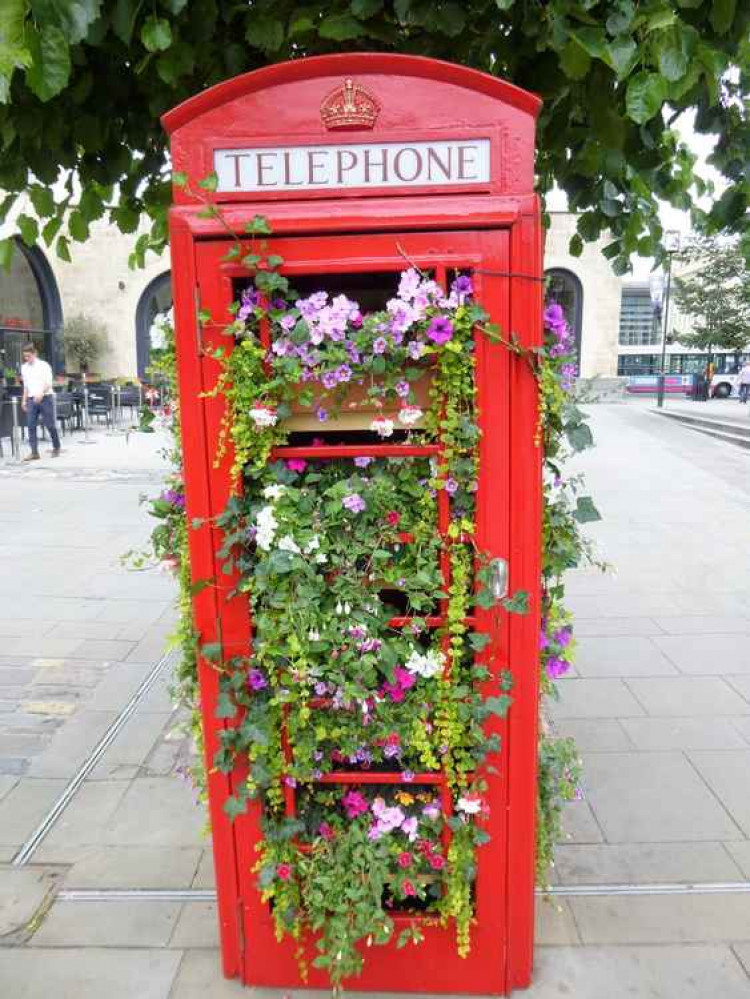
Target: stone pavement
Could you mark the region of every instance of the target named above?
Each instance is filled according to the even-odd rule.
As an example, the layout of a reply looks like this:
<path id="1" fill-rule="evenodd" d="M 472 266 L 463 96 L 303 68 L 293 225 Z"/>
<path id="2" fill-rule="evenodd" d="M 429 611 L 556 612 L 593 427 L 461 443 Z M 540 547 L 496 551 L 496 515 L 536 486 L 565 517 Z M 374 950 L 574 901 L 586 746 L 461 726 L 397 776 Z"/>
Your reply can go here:
<path id="1" fill-rule="evenodd" d="M 563 681 L 551 712 L 557 731 L 576 735 L 584 757 L 585 799 L 570 806 L 553 882 L 569 893 L 539 904 L 536 972 L 529 998 L 749 999 L 750 995 L 750 893 L 735 890 L 750 882 L 750 455 L 653 415 L 645 399 L 590 408 L 599 447 L 578 460 L 605 519 L 589 532 L 618 573 L 576 572 L 568 581 L 580 651 L 576 673 Z M 90 447 L 69 443 L 61 460 L 27 467 L 0 463 L 0 547 L 8 570 L 0 578 L 0 992 L 3 999 L 195 999 L 252 996 L 258 999 L 322 995 L 244 989 L 220 978 L 214 904 L 171 897 L 74 900 L 56 895 L 62 889 L 210 889 L 213 877 L 202 812 L 179 773 L 191 750 L 182 719 L 171 710 L 164 670 L 23 867 L 10 862 L 159 660 L 171 621 L 172 581 L 158 572 L 129 573 L 118 564 L 121 552 L 140 544 L 150 525 L 136 497 L 157 490 L 162 470 L 155 438 L 98 436 Z M 643 886 L 646 894 L 569 894 L 601 886 Z M 690 884 L 715 886 L 711 892 L 666 894 Z"/>

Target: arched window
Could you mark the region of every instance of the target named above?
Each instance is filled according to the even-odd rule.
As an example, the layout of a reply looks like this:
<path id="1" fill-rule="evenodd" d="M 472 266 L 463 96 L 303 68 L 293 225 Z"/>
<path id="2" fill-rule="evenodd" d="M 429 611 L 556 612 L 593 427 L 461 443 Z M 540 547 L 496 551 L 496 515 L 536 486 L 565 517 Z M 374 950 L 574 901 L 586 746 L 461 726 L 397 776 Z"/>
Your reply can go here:
<path id="1" fill-rule="evenodd" d="M 62 306 L 58 288 L 52 271 L 43 251 L 37 247 L 30 248 L 17 238 L 9 272 L 0 269 L 0 368 L 18 371 L 21 363 L 21 352 L 24 343 L 33 341 L 44 358 L 48 360 L 56 374 L 64 370 L 60 339 L 62 324 Z"/>
<path id="2" fill-rule="evenodd" d="M 580 366 L 582 325 L 583 295 L 582 285 L 578 277 L 571 271 L 561 268 L 551 268 L 545 272 L 546 284 L 546 300 L 558 302 L 562 307 L 567 320 L 575 336 L 576 354 L 576 362 Z"/>
<path id="3" fill-rule="evenodd" d="M 154 319 L 158 314 L 167 312 L 172 307 L 171 274 L 167 271 L 153 279 L 145 288 L 139 300 L 136 310 L 136 345 L 138 378 L 143 380 L 147 378 L 152 346 L 151 341 L 151 331 Z"/>

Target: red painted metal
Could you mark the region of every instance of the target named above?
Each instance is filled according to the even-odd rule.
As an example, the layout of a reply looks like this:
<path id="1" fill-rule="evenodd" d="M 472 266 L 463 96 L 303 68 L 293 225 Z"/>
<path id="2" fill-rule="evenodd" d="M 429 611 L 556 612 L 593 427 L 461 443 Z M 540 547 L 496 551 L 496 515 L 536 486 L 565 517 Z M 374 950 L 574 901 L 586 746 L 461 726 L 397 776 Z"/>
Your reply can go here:
<path id="1" fill-rule="evenodd" d="M 225 402 L 204 394 L 215 382 L 219 367 L 208 352 L 229 342 L 221 335 L 238 285 L 248 273 L 227 259 L 227 226 L 238 233 L 258 212 L 268 217 L 273 231 L 268 250 L 283 256 L 286 275 L 319 275 L 321 288 L 333 284 L 338 273 L 401 272 L 407 258 L 445 282 L 453 269 L 473 270 L 478 296 L 494 321 L 532 347 L 541 339 L 541 264 L 539 207 L 532 192 L 534 135 L 539 99 L 506 83 L 465 68 L 408 56 L 355 54 L 294 61 L 234 79 L 202 93 L 165 116 L 174 165 L 195 183 L 212 169 L 214 151 L 223 148 L 407 141 L 438 137 L 491 139 L 492 168 L 489 183 L 464 188 L 315 191 L 253 195 L 221 194 L 223 221 L 207 217 L 191 193 L 177 189 L 170 220 L 188 516 L 204 522 L 190 537 L 194 579 L 216 580 L 193 599 L 201 641 L 221 641 L 225 656 L 248 653 L 252 631 L 246 597 L 229 596 L 237 579 L 222 573 L 217 555 L 222 533 L 212 525 L 231 493 L 230 453 L 215 468 L 213 461 Z M 491 636 L 481 659 L 492 667 L 485 693 L 499 693 L 504 670 L 513 674 L 513 702 L 508 719 L 490 722 L 503 741 L 495 773 L 487 773 L 491 842 L 480 850 L 476 892 L 477 918 L 470 957 L 459 959 L 451 930 L 427 924 L 421 951 L 373 948 L 362 977 L 349 987 L 374 991 L 457 992 L 498 995 L 529 984 L 532 964 L 541 499 L 540 452 L 534 441 L 537 417 L 535 381 L 525 362 L 479 334 L 476 339 L 478 402 L 482 430 L 478 492 L 477 539 L 479 550 L 510 560 L 511 587 L 531 593 L 532 613 L 525 618 L 478 609 L 466 622 Z M 253 873 L 261 824 L 257 805 L 231 824 L 221 806 L 245 776 L 241 766 L 227 778 L 209 768 L 209 793 L 225 975 L 262 987 L 300 986 L 294 944 L 276 942 L 269 906 L 262 904 Z M 383 107 L 375 129 L 341 135 L 324 130 L 319 114 L 320 101 L 349 75 L 375 93 Z M 271 457 L 328 460 L 364 455 L 378 458 L 440 456 L 440 445 L 371 444 L 278 447 Z M 199 664 L 207 762 L 216 749 L 221 723 L 213 717 L 218 688 L 214 669 Z M 401 774 L 351 771 L 325 775 L 325 784 L 400 784 Z M 449 574 L 448 544 L 447 531 L 450 513 L 448 494 L 438 497 L 442 575 Z M 435 785 L 448 814 L 453 806 L 443 774 L 417 774 L 413 783 Z M 444 601 L 428 626 L 440 628 L 446 611 Z M 312 969 L 308 986 L 325 987 L 325 977 Z M 294 814 L 295 792 L 287 787 L 286 810 Z M 209 310 L 211 320 L 199 327 L 198 309 Z M 395 617 L 392 627 L 408 626 L 408 617 Z"/>

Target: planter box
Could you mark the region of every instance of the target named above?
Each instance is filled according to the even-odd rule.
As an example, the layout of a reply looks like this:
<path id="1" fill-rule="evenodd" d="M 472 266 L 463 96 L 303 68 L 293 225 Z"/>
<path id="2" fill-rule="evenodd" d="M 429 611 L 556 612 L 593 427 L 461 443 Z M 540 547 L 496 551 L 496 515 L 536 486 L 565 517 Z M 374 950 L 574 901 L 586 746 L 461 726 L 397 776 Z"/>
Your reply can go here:
<path id="1" fill-rule="evenodd" d="M 399 400 L 391 398 L 378 407 L 369 394 L 367 384 L 351 383 L 343 393 L 320 389 L 312 406 L 304 406 L 296 399 L 291 403 L 292 415 L 282 423 L 290 431 L 339 431 L 369 430 L 371 422 L 379 416 L 393 421 L 396 429 L 417 429 L 425 425 L 422 418 L 408 428 L 398 422 L 397 415 L 402 406 Z M 410 384 L 415 401 L 406 405 L 416 405 L 426 413 L 430 405 L 430 389 L 434 376 L 433 368 L 427 368 L 420 379 Z M 316 411 L 320 406 L 329 413 L 329 418 L 324 422 L 317 420 Z M 308 388 L 301 384 L 299 390 L 300 394 Z"/>

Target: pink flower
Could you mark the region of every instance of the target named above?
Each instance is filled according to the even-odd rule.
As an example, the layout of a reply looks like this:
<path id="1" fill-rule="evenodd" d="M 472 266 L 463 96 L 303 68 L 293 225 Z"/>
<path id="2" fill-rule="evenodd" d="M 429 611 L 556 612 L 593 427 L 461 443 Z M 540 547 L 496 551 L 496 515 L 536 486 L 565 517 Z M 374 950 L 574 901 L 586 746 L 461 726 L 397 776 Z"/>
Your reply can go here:
<path id="1" fill-rule="evenodd" d="M 402 882 L 402 889 L 404 896 L 411 897 L 416 896 L 416 890 L 414 886 L 410 880 L 407 879 Z"/>
<path id="2" fill-rule="evenodd" d="M 443 870 L 446 864 L 446 859 L 441 855 L 436 854 L 432 854 L 427 858 L 430 865 L 433 870 Z"/>
<path id="3" fill-rule="evenodd" d="M 405 869 L 410 867 L 413 859 L 411 853 L 404 851 L 399 854 L 398 859 L 398 863 L 401 868 Z"/>
<path id="4" fill-rule="evenodd" d="M 401 514 L 396 511 L 389 511 L 386 516 L 387 523 L 392 526 L 398 526 L 401 519 Z"/>
<path id="5" fill-rule="evenodd" d="M 292 872 L 292 868 L 290 864 L 286 863 L 282 863 L 277 866 L 276 873 L 279 879 L 286 882 L 290 879 Z"/>
<path id="6" fill-rule="evenodd" d="M 332 827 L 326 822 L 322 822 L 320 825 L 318 830 L 319 834 L 324 840 L 329 841 L 335 837 L 335 833 Z"/>
<path id="7" fill-rule="evenodd" d="M 364 796 L 359 791 L 350 790 L 343 796 L 342 803 L 349 819 L 353 819 L 369 810 L 368 804 Z"/>
<path id="8" fill-rule="evenodd" d="M 307 466 L 307 462 L 305 459 L 297 458 L 295 459 L 290 459 L 286 461 L 286 465 L 289 470 L 302 473 Z"/>

